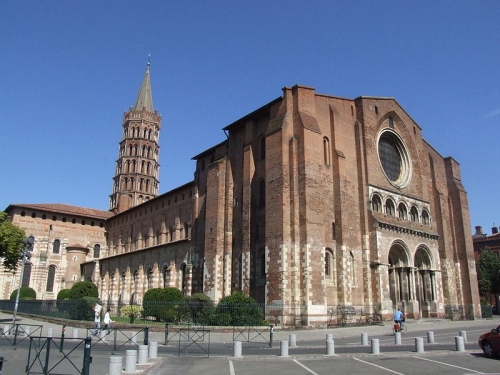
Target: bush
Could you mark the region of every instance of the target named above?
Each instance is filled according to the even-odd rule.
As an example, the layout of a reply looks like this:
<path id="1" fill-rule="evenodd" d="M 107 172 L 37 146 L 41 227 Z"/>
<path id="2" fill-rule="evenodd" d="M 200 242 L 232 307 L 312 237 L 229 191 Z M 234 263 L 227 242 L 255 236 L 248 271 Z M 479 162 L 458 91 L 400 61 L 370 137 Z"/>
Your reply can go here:
<path id="1" fill-rule="evenodd" d="M 102 304 L 98 298 L 92 297 L 82 297 L 81 299 L 74 301 L 70 315 L 71 320 L 76 320 L 93 321 L 94 319 L 94 312 L 93 307 L 95 303 Z"/>
<path id="2" fill-rule="evenodd" d="M 98 298 L 98 291 L 96 285 L 90 281 L 82 281 L 74 284 L 70 290 L 69 295 L 69 299 L 80 299 L 83 297 L 91 297 Z"/>
<path id="3" fill-rule="evenodd" d="M 179 289 L 171 287 L 166 288 L 154 288 L 149 290 L 144 294 L 143 301 L 143 317 L 152 317 L 159 321 L 173 322 L 178 320 L 177 312 L 178 304 L 183 298 L 183 294 Z"/>
<path id="4" fill-rule="evenodd" d="M 209 297 L 202 293 L 196 293 L 192 295 L 184 297 L 183 301 L 179 305 L 178 314 L 179 318 L 182 322 L 189 323 L 193 323 L 203 325 L 208 325 L 213 319 L 215 313 L 215 309 L 213 301 Z"/>
<path id="5" fill-rule="evenodd" d="M 32 300 L 36 299 L 36 291 L 32 288 L 24 286 L 20 288 L 19 293 L 19 300 Z M 10 296 L 10 300 L 16 300 L 18 290 L 17 289 L 12 292 Z"/>
<path id="6" fill-rule="evenodd" d="M 141 316 L 143 310 L 142 310 L 141 306 L 137 305 L 127 305 L 129 306 L 125 306 L 120 309 L 121 316 L 125 316 L 129 317 L 129 319 L 130 323 L 134 323 L 135 319 Z"/>
<path id="7" fill-rule="evenodd" d="M 216 311 L 217 316 L 216 321 L 221 325 L 244 326 L 248 326 L 263 325 L 264 313 L 262 309 L 253 298 L 246 296 L 240 291 L 229 296 L 222 298 L 217 306 Z M 223 323 L 230 323 L 228 324 L 221 324 Z M 229 316 L 229 322 L 227 321 Z"/>
<path id="8" fill-rule="evenodd" d="M 69 299 L 70 297 L 70 289 L 61 289 L 57 295 L 56 299 L 58 300 L 62 300 Z"/>

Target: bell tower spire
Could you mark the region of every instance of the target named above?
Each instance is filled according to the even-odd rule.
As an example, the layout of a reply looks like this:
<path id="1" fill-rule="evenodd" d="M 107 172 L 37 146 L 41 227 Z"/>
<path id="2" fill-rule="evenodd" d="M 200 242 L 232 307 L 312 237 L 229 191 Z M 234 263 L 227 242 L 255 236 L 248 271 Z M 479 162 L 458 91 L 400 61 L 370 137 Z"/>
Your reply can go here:
<path id="1" fill-rule="evenodd" d="M 159 182 L 159 135 L 162 119 L 157 110 L 153 110 L 153 103 L 150 79 L 150 62 L 148 57 L 146 72 L 134 107 L 130 107 L 129 112 L 124 112 L 122 140 L 119 145 L 119 152 L 110 200 L 110 212 L 119 213 L 158 196 Z"/>

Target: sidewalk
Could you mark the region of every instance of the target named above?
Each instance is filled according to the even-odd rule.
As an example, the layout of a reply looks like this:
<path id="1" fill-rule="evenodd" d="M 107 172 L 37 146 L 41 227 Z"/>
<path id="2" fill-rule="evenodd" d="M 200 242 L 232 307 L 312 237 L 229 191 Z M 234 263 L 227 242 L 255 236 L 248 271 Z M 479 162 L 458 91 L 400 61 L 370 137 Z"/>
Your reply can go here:
<path id="1" fill-rule="evenodd" d="M 279 348 L 281 341 L 289 340 L 290 335 L 294 335 L 298 346 L 313 348 L 317 348 L 321 345 L 325 345 L 326 334 L 332 334 L 336 345 L 352 348 L 360 344 L 361 334 L 366 334 L 370 337 L 381 337 L 389 344 L 392 339 L 392 322 L 385 322 L 385 325 L 338 327 L 332 327 L 324 329 L 308 329 L 286 330 L 274 329 L 273 334 L 274 348 Z M 411 338 L 413 333 L 419 332 L 421 336 L 427 331 L 451 330 L 457 336 L 460 330 L 470 331 L 468 342 L 474 345 L 478 352 L 477 341 L 479 334 L 487 331 L 500 324 L 500 317 L 495 315 L 493 319 L 487 319 L 468 321 L 456 321 L 433 319 L 424 319 L 417 321 L 407 320 L 408 330 L 407 339 Z M 165 333 L 163 327 L 154 327 L 149 330 L 149 342 L 158 342 L 158 359 L 148 362 L 147 366 L 139 367 L 134 374 L 144 375 L 153 372 L 156 367 L 163 367 L 162 362 L 176 353 L 174 340 L 165 346 Z M 24 374 L 28 349 L 26 344 L 18 347 L 2 342 L 0 348 L 5 361 L 3 367 L 5 374 L 14 375 Z M 211 358 L 213 351 L 217 357 L 232 357 L 233 330 L 217 331 L 206 327 L 210 332 Z M 47 318 L 36 318 L 17 315 L 16 324 L 27 325 L 42 325 L 41 332 L 35 335 L 45 337 L 51 330 L 53 338 L 60 338 L 63 326 L 60 321 Z M 95 373 L 96 368 L 102 369 L 98 373 L 107 374 L 111 356 L 121 356 L 125 364 L 125 349 L 131 348 L 122 348 L 116 352 L 109 349 L 102 344 L 103 350 L 96 346 L 92 351 L 91 373 Z M 93 322 L 73 322 L 65 328 L 65 338 L 73 337 L 73 331 L 78 330 L 78 336 L 83 338 L 90 334 L 87 329 L 93 329 Z M 6 326 L 12 327 L 12 313 L 0 312 L 0 330 Z M 269 339 L 269 331 L 263 331 L 263 339 Z M 136 345 L 141 345 L 142 335 Z M 270 355 L 276 352 L 267 351 Z"/>

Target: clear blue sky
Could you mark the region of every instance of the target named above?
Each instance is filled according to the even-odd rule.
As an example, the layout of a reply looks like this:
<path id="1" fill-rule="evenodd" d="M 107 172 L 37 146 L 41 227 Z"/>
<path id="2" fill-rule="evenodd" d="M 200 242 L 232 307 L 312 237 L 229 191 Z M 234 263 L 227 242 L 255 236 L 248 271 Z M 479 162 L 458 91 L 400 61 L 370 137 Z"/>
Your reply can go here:
<path id="1" fill-rule="evenodd" d="M 452 156 L 460 163 L 463 183 L 468 193 L 472 228 L 479 224 L 490 234 L 492 224 L 500 225 L 500 136 L 500 1 L 398 1 L 223 1 L 29 1 L 5 0 L 0 15 L 0 73 L 1 157 L 0 210 L 12 203 L 62 203 L 107 210 L 121 134 L 122 115 L 135 101 L 146 69 L 147 57 L 151 53 L 151 77 L 154 105 L 163 116 L 163 129 L 160 138 L 160 194 L 193 180 L 194 163 L 190 158 L 225 139 L 223 127 L 281 95 L 283 87 L 299 84 L 315 87 L 318 93 L 353 98 L 363 95 L 394 97 L 423 130 L 424 138 L 443 156 Z"/>

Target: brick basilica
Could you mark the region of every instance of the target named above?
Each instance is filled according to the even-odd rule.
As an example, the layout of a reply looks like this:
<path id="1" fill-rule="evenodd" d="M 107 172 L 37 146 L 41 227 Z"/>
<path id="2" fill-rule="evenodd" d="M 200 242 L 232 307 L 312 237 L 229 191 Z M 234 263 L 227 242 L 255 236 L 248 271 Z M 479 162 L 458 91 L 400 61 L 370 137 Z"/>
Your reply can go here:
<path id="1" fill-rule="evenodd" d="M 316 93 L 315 88 L 297 85 L 283 88 L 282 95 L 223 128 L 226 140 L 192 157 L 196 162 L 193 181 L 159 195 L 159 138 L 163 119 L 153 108 L 149 62 L 136 103 L 123 117 L 123 126 L 108 212 L 60 204 L 11 204 L 5 212 L 35 240 L 33 255 L 25 267 L 21 284 L 34 288 L 39 299 L 55 299 L 58 292 L 79 280 L 92 280 L 98 287 L 100 298 L 106 305 L 141 303 L 143 294 L 150 288 L 173 286 L 181 289 L 185 295 L 203 292 L 216 302 L 235 291 L 242 291 L 262 303 L 284 309 L 280 314 L 281 323 L 311 326 L 324 323 L 340 305 L 376 309 L 388 319 L 399 306 L 408 317 L 445 317 L 450 309 L 469 319 L 481 316 L 467 196 L 461 180 L 459 164 L 451 157 L 443 157 L 422 138 L 422 129 L 393 98 L 361 96 L 351 99 Z M 20 283 L 20 267 L 16 274 L 0 273 L 0 298 L 6 299 Z"/>

